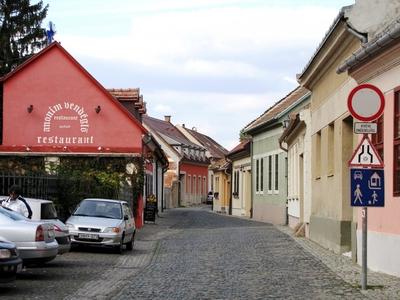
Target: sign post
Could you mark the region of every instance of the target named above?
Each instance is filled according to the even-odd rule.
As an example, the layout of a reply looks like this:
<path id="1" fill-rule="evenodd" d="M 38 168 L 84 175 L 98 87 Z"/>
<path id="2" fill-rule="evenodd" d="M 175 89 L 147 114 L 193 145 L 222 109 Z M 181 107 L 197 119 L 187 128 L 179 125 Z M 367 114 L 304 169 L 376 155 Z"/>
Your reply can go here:
<path id="1" fill-rule="evenodd" d="M 370 123 L 380 117 L 383 112 L 385 103 L 384 96 L 380 89 L 370 84 L 361 84 L 352 90 L 349 95 L 347 103 L 349 111 L 354 118 L 364 123 L 355 123 L 354 128 L 354 133 L 359 134 L 363 134 L 363 138 L 354 152 L 349 164 L 351 177 L 351 206 L 362 207 L 362 265 L 361 286 L 362 290 L 367 290 L 367 223 L 368 212 L 367 207 L 384 207 L 384 176 L 383 163 L 378 153 L 368 137 L 369 134 L 378 132 L 376 124 Z"/>

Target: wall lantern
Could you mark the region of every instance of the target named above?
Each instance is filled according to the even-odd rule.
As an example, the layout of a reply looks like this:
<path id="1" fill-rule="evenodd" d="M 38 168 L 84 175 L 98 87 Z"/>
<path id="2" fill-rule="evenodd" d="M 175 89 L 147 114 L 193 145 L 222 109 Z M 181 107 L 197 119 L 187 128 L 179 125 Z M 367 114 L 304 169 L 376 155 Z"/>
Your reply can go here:
<path id="1" fill-rule="evenodd" d="M 95 110 L 97 114 L 100 113 L 101 109 L 100 105 L 98 105 L 95 109 Z"/>
<path id="2" fill-rule="evenodd" d="M 33 105 L 32 104 L 27 107 L 27 111 L 28 113 L 32 113 L 33 109 Z"/>

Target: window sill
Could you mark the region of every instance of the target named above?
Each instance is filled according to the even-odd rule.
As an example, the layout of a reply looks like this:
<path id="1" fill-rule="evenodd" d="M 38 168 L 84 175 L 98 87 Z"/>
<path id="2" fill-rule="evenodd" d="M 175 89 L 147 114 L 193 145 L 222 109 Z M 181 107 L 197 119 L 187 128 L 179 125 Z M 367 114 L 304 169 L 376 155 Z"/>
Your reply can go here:
<path id="1" fill-rule="evenodd" d="M 321 178 L 322 177 L 318 176 L 313 179 L 315 180 L 320 180 Z"/>
<path id="2" fill-rule="evenodd" d="M 328 178 L 333 177 L 335 176 L 333 175 L 335 174 L 331 173 L 327 175 Z"/>

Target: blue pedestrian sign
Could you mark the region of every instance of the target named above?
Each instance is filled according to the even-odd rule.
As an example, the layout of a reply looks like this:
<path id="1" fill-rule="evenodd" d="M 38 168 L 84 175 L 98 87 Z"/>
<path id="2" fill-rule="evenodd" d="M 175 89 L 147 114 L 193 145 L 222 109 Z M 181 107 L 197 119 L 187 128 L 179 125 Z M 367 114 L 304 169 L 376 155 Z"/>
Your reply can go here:
<path id="1" fill-rule="evenodd" d="M 351 206 L 372 207 L 384 207 L 384 169 L 368 169 L 352 168 L 351 171 Z"/>

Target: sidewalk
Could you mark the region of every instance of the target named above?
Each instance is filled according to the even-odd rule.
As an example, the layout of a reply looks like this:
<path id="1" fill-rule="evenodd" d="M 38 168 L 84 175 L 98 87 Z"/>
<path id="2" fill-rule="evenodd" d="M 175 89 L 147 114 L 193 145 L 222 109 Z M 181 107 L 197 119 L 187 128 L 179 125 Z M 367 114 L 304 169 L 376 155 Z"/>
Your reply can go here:
<path id="1" fill-rule="evenodd" d="M 277 229 L 293 238 L 298 244 L 324 264 L 346 282 L 353 286 L 360 288 L 361 274 L 361 268 L 359 265 L 352 263 L 351 258 L 333 253 L 333 252 L 322 247 L 308 239 L 304 238 L 295 237 L 291 228 L 286 226 L 274 225 Z M 368 291 L 359 290 L 369 299 L 400 299 L 400 278 L 398 277 L 388 275 L 383 273 L 375 272 L 368 270 Z"/>

